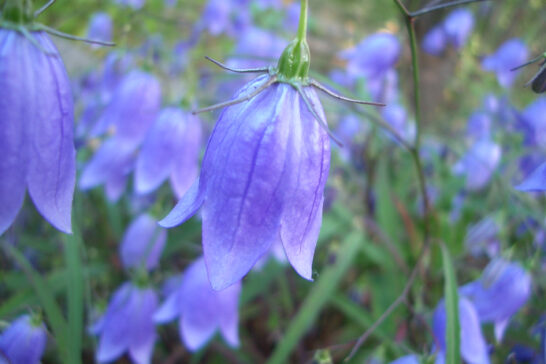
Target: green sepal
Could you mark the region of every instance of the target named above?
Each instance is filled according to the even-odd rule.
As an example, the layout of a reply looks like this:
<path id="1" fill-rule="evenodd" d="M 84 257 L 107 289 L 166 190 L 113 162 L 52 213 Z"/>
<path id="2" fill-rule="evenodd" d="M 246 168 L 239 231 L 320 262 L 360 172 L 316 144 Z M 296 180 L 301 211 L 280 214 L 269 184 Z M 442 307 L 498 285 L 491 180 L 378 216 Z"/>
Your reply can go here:
<path id="1" fill-rule="evenodd" d="M 283 82 L 298 81 L 305 81 L 308 75 L 310 66 L 310 51 L 306 39 L 294 39 L 284 50 L 279 60 L 277 68 L 278 71 L 279 81 Z"/>

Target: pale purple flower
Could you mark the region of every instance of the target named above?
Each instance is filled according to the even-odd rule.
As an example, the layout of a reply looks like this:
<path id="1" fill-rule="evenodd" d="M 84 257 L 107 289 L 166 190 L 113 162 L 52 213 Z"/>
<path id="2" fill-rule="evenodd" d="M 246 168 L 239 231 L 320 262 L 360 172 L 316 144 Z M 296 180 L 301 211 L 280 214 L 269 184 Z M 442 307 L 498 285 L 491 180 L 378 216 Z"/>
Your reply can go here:
<path id="1" fill-rule="evenodd" d="M 420 362 L 417 356 L 412 354 L 411 355 L 407 355 L 399 358 L 395 360 L 390 362 L 390 364 L 419 364 Z"/>
<path id="2" fill-rule="evenodd" d="M 114 361 L 127 351 L 134 364 L 150 364 L 156 337 L 155 325 L 153 321 L 153 315 L 157 308 L 157 296 L 153 289 L 139 287 L 132 283 L 125 283 L 115 292 L 104 314 L 91 329 L 92 333 L 100 336 L 96 357 L 98 363 L 106 363 Z"/>
<path id="3" fill-rule="evenodd" d="M 546 151 L 546 97 L 543 96 L 538 98 L 530 104 L 520 113 L 519 118 L 523 125 L 527 135 L 527 141 L 530 146 L 536 146 Z"/>
<path id="4" fill-rule="evenodd" d="M 190 351 L 195 351 L 203 347 L 213 336 L 218 330 L 230 346 L 235 347 L 239 346 L 238 329 L 238 304 L 241 287 L 240 283 L 235 284 L 221 291 L 216 291 L 211 288 L 207 275 L 204 259 L 200 257 L 186 269 L 178 286 L 175 289 L 170 281 L 167 299 L 156 312 L 153 319 L 158 323 L 164 323 L 179 317 L 179 329 L 181 339 Z"/>
<path id="5" fill-rule="evenodd" d="M 434 27 L 427 32 L 423 39 L 422 43 L 422 47 L 425 52 L 435 56 L 439 56 L 444 50 L 447 44 L 447 37 L 443 26 L 441 24 Z"/>
<path id="6" fill-rule="evenodd" d="M 460 349 L 461 357 L 469 364 L 489 364 L 489 359 L 487 345 L 482 332 L 478 313 L 472 302 L 464 297 L 459 297 L 459 313 L 460 335 Z M 436 363 L 439 364 L 444 363 L 446 347 L 446 334 L 447 318 L 444 299 L 438 305 L 434 313 L 432 326 L 435 337 L 435 341 L 438 345 L 438 351 Z"/>
<path id="7" fill-rule="evenodd" d="M 273 8 L 277 10 L 281 9 L 283 4 L 283 1 L 281 0 L 255 0 L 255 1 L 260 8 L 264 9 Z"/>
<path id="8" fill-rule="evenodd" d="M 517 38 L 513 38 L 504 43 L 492 54 L 485 57 L 482 61 L 482 68 L 487 71 L 495 72 L 499 83 L 502 87 L 507 88 L 511 86 L 515 79 L 519 71 L 512 71 L 512 69 L 526 62 L 528 55 L 528 51 L 524 42 Z"/>
<path id="9" fill-rule="evenodd" d="M 157 267 L 162 252 L 166 242 L 167 235 L 166 231 L 158 226 L 156 220 L 147 214 L 140 214 L 129 226 L 123 236 L 120 247 L 120 254 L 123 265 L 126 269 L 145 267 L 148 271 Z"/>
<path id="10" fill-rule="evenodd" d="M 473 225 L 469 226 L 464 241 L 465 248 L 474 256 L 479 256 L 485 254 L 490 257 L 496 256 L 500 250 L 499 233 L 499 227 L 493 218 L 487 217 Z"/>
<path id="11" fill-rule="evenodd" d="M 502 259 L 495 259 L 488 265 L 479 279 L 460 288 L 460 293 L 473 302 L 481 322 L 493 322 L 495 325 L 495 334 L 497 341 L 501 341 L 502 337 L 511 317 L 526 303 L 530 296 L 531 292 L 531 277 L 520 264 L 506 261 Z"/>
<path id="12" fill-rule="evenodd" d="M 228 66 L 235 68 L 247 68 L 262 67 L 271 60 L 278 59 L 289 42 L 284 39 L 271 32 L 252 26 L 238 37 L 236 46 L 233 57 L 228 60 Z"/>
<path id="13" fill-rule="evenodd" d="M 465 176 L 466 180 L 466 188 L 473 191 L 478 190 L 486 186 L 500 162 L 501 158 L 501 149 L 499 145 L 486 138 L 475 142 L 462 158 L 453 166 L 452 171 L 455 175 Z"/>
<path id="14" fill-rule="evenodd" d="M 212 36 L 218 36 L 224 33 L 232 37 L 236 37 L 244 33 L 251 23 L 250 5 L 248 0 L 209 0 L 205 6 L 199 26 L 205 28 Z"/>
<path id="15" fill-rule="evenodd" d="M 67 233 L 71 233 L 71 213 L 75 179 L 75 152 L 73 138 L 73 104 L 71 87 L 64 65 L 53 43 L 45 32 L 33 32 L 32 36 L 40 46 L 42 51 L 26 37 L 17 31 L 0 29 L 0 218 L 0 235 L 12 224 L 22 205 L 27 190 L 37 209 L 45 219 L 58 229 Z"/>
<path id="16" fill-rule="evenodd" d="M 172 188 L 180 199 L 198 176 L 198 162 L 201 145 L 202 133 L 202 127 L 199 118 L 177 108 L 172 107 L 163 109 L 160 113 L 155 123 L 151 128 L 143 144 L 136 162 L 135 179 L 135 189 L 137 193 L 145 194 L 154 191 L 168 178 L 170 178 Z"/>
<path id="17" fill-rule="evenodd" d="M 0 363 L 21 364 L 39 364 L 47 343 L 47 333 L 45 325 L 41 322 L 37 322 L 28 315 L 23 315 L 16 319 L 0 336 Z"/>
<path id="18" fill-rule="evenodd" d="M 102 12 L 98 12 L 93 14 L 90 20 L 87 33 L 87 37 L 90 39 L 104 41 L 109 43 L 112 39 L 113 23 L 111 17 L 106 13 Z"/>
<path id="19" fill-rule="evenodd" d="M 386 106 L 381 109 L 381 115 L 398 133 L 405 141 L 411 143 L 415 137 L 416 129 L 414 123 L 409 120 L 407 113 L 405 109 L 402 105 L 395 103 Z M 387 135 L 394 140 L 395 140 L 391 133 L 386 132 Z"/>
<path id="20" fill-rule="evenodd" d="M 166 218 L 159 223 L 163 226 L 172 227 L 182 223 L 192 216 L 202 205 L 204 254 L 212 287 L 217 290 L 221 290 L 240 280 L 271 247 L 276 242 L 281 241 L 290 263 L 302 277 L 311 280 L 313 256 L 322 220 L 323 193 L 329 169 L 330 149 L 328 134 L 319 124 L 305 104 L 297 90 L 289 84 L 275 83 L 248 101 L 227 107 L 221 115 L 210 138 L 204 157 L 200 177 Z M 270 76 L 264 75 L 249 83 L 239 91 L 235 98 L 244 97 L 263 85 Z M 304 86 L 303 91 L 320 117 L 325 119 L 322 107 L 313 89 Z"/>
<path id="21" fill-rule="evenodd" d="M 443 23 L 443 27 L 448 41 L 457 49 L 460 49 L 465 44 L 473 29 L 474 25 L 474 17 L 471 11 L 465 8 L 460 8 L 452 11 L 445 19 Z"/>
<path id="22" fill-rule="evenodd" d="M 467 124 L 466 133 L 468 137 L 472 140 L 477 140 L 486 139 L 491 136 L 491 130 L 492 122 L 490 114 L 481 111 L 477 111 L 472 114 L 468 120 Z"/>
<path id="23" fill-rule="evenodd" d="M 522 191 L 529 192 L 541 192 L 546 191 L 546 162 L 543 163 L 537 168 L 529 175 L 519 184 L 515 188 Z"/>

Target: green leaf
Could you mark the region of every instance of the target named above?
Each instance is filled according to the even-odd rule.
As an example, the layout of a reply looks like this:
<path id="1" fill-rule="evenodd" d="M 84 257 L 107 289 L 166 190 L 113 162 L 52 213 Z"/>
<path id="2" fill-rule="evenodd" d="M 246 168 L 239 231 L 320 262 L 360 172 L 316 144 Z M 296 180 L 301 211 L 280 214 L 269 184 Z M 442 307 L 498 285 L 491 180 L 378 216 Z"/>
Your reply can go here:
<path id="1" fill-rule="evenodd" d="M 81 242 L 78 227 L 74 227 L 74 231 L 73 235 L 66 235 L 64 241 L 64 252 L 68 276 L 67 289 L 68 315 L 68 325 L 69 335 L 68 333 L 70 362 L 76 364 L 81 362 L 82 337 L 83 333 L 84 303 L 83 302 L 84 278 L 80 254 Z"/>
<path id="2" fill-rule="evenodd" d="M 444 277 L 445 279 L 444 291 L 445 297 L 445 305 L 447 318 L 446 333 L 446 364 L 460 364 L 460 329 L 459 316 L 458 293 L 458 288 L 454 269 L 449 251 L 443 242 L 441 245 L 442 251 Z"/>
<path id="3" fill-rule="evenodd" d="M 308 295 L 297 314 L 290 324 L 283 338 L 277 346 L 267 363 L 270 364 L 286 364 L 291 353 L 302 337 L 314 322 L 316 317 L 335 292 L 339 282 L 343 279 L 361 245 L 365 243 L 362 233 L 358 231 L 354 231 L 345 238 L 339 250 L 340 254 L 337 256 L 336 263 L 332 266 L 328 267 L 320 276 Z"/>

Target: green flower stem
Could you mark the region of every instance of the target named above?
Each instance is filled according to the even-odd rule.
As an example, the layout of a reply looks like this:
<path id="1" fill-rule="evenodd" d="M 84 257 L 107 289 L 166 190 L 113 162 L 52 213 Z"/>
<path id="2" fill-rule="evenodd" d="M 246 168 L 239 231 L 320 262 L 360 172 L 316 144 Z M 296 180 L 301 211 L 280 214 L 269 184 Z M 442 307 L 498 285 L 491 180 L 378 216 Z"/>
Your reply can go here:
<path id="1" fill-rule="evenodd" d="M 301 0 L 301 6 L 298 30 L 297 35 L 297 39 L 300 41 L 305 41 L 306 39 L 307 30 L 308 18 L 308 0 Z"/>

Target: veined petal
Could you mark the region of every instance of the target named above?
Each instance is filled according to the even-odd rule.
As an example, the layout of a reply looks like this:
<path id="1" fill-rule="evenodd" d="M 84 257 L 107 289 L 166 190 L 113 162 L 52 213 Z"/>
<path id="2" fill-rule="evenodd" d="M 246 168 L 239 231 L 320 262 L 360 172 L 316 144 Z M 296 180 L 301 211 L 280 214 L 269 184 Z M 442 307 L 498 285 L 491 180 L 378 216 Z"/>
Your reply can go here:
<path id="1" fill-rule="evenodd" d="M 32 34 L 45 50 L 58 56 L 47 55 L 34 46 L 33 75 L 34 81 L 40 92 L 36 93 L 35 102 L 36 112 L 35 119 L 29 122 L 29 142 L 32 146 L 29 151 L 29 167 L 27 178 L 29 193 L 37 208 L 40 212 L 50 223 L 63 232 L 71 233 L 71 211 L 75 181 L 75 150 L 73 140 L 74 109 L 70 83 L 63 63 L 48 35 L 44 32 L 36 32 Z"/>
<path id="2" fill-rule="evenodd" d="M 30 47 L 34 47 L 17 32 L 4 29 L 0 29 L 0 156 L 0 213 L 0 236 L 12 224 L 23 203 L 25 194 L 28 157 L 26 122 L 33 119 L 34 98 L 28 98 L 34 88 L 34 77 L 30 71 L 33 60 L 29 58 Z"/>
<path id="3" fill-rule="evenodd" d="M 289 166 L 288 180 L 285 193 L 286 198 L 284 204 L 281 219 L 281 229 L 280 233 L 283 245 L 289 261 L 294 268 L 302 277 L 311 280 L 312 272 L 312 262 L 322 220 L 323 193 L 329 169 L 330 155 L 329 136 L 320 126 L 299 96 L 295 96 L 297 100 L 295 120 L 292 120 L 291 130 L 291 137 L 288 150 Z M 325 116 L 317 96 L 314 90 L 303 89 L 319 116 L 325 120 Z"/>
<path id="4" fill-rule="evenodd" d="M 166 228 L 170 228 L 181 224 L 194 215 L 203 203 L 205 198 L 204 189 L 198 178 L 182 198 L 166 217 L 159 221 L 159 225 Z"/>
<path id="5" fill-rule="evenodd" d="M 288 84 L 274 84 L 249 101 L 226 108 L 217 124 L 217 128 L 225 128 L 222 133 L 214 132 L 209 143 L 204 160 L 202 176 L 206 176 L 206 201 L 203 207 L 203 243 L 205 259 L 212 287 L 217 290 L 222 290 L 242 278 L 278 237 L 278 225 L 285 193 L 281 189 L 282 178 L 285 172 L 286 146 L 288 139 L 294 97 L 290 97 L 289 92 L 297 92 Z"/>

